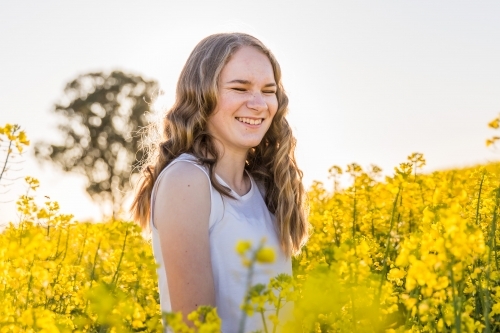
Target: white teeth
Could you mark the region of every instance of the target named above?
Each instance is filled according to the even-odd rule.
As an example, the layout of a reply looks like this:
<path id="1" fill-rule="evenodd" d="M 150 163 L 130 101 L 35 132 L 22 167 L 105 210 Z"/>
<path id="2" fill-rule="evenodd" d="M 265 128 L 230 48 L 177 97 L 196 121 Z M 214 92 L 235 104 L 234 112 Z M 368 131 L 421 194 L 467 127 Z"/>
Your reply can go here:
<path id="1" fill-rule="evenodd" d="M 236 119 L 241 122 L 253 125 L 257 125 L 262 123 L 262 119 L 252 119 L 248 118 L 238 117 Z"/>

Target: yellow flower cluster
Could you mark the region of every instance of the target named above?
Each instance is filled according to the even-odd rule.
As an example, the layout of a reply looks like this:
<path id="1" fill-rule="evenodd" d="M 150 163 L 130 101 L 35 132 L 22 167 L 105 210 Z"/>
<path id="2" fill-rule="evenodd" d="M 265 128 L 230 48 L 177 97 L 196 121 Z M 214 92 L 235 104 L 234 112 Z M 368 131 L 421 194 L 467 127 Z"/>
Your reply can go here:
<path id="1" fill-rule="evenodd" d="M 346 171 L 352 178 L 352 186 L 339 192 L 337 182 L 333 193 L 328 193 L 321 183 L 315 183 L 309 193 L 311 209 L 310 216 L 313 232 L 308 244 L 294 262 L 294 272 L 301 297 L 296 303 L 294 321 L 287 332 L 350 332 L 358 331 L 417 332 L 494 332 L 500 329 L 500 272 L 499 267 L 500 233 L 497 226 L 500 198 L 500 164 L 492 164 L 477 168 L 436 172 L 429 175 L 418 174 L 418 169 L 426 164 L 422 154 L 415 153 L 399 166 L 392 177 L 386 177 L 384 182 L 376 181 L 380 169 L 373 167 L 365 173 L 357 164 L 349 165 Z M 330 172 L 333 178 L 344 173 L 341 167 L 331 167 Z"/>
<path id="2" fill-rule="evenodd" d="M 39 185 L 37 180 L 27 177 L 30 191 L 17 202 L 21 220 L 18 224 L 9 224 L 0 235 L 0 332 L 158 332 L 162 327 L 157 288 L 156 268 L 150 245 L 144 238 L 139 227 L 131 222 L 110 221 L 105 223 L 77 223 L 71 216 L 59 213 L 57 202 L 47 201 L 39 206 L 30 194 Z"/>
<path id="3" fill-rule="evenodd" d="M 234 248 L 248 269 L 247 296 L 242 301 L 242 314 L 262 317 L 265 332 L 389 332 L 500 332 L 500 231 L 498 227 L 500 199 L 500 164 L 492 163 L 481 167 L 421 174 L 419 170 L 426 163 L 422 154 L 414 153 L 389 176 L 381 180 L 381 169 L 372 165 L 367 171 L 355 163 L 343 168 L 336 166 L 329 169 L 335 188 L 329 193 L 320 182 L 315 182 L 308 192 L 312 230 L 310 240 L 293 262 L 294 276 L 279 275 L 266 284 L 251 285 L 254 265 L 264 265 L 275 260 L 275 252 L 263 242 L 256 244 L 243 240 Z M 0 234 L 0 332 L 159 332 L 163 330 L 157 287 L 156 267 L 149 242 L 145 240 L 137 226 L 129 222 L 111 221 L 104 223 L 76 223 L 70 215 L 60 214 L 57 202 L 36 203 L 32 193 L 38 186 L 38 180 L 26 178 L 30 191 L 17 202 L 20 222 L 6 227 Z M 221 323 L 215 308 L 201 307 L 188 316 L 194 327 L 188 327 L 179 313 L 163 313 L 163 319 L 176 333 L 220 332 Z M 279 314 L 286 304 L 293 304 L 293 313 L 286 322 L 279 322 Z M 351 186 L 341 190 L 339 178 L 344 175 L 351 177 Z M 498 120 L 489 126 L 497 129 Z"/>
<path id="4" fill-rule="evenodd" d="M 4 141 L 8 142 L 8 147 L 7 152 L 8 154 L 12 153 L 12 146 L 15 146 L 18 152 L 22 154 L 23 146 L 28 146 L 30 142 L 27 138 L 26 133 L 22 130 L 21 130 L 19 125 L 6 124 L 6 125 L 2 127 L 0 125 L 0 142 Z"/>
<path id="5" fill-rule="evenodd" d="M 272 247 L 265 245 L 266 240 L 264 237 L 256 248 L 252 248 L 251 242 L 246 240 L 242 240 L 237 243 L 236 252 L 240 255 L 243 265 L 248 267 L 248 271 L 246 285 L 246 295 L 241 306 L 242 312 L 239 333 L 243 333 L 247 316 L 252 316 L 255 314 L 259 314 L 262 320 L 266 333 L 268 332 L 268 324 L 272 327 L 272 331 L 275 332 L 279 324 L 279 314 L 283 307 L 289 300 L 288 293 L 293 292 L 293 287 L 291 283 L 291 277 L 285 274 L 281 274 L 271 280 L 268 286 L 260 283 L 253 285 L 252 280 L 255 267 L 256 264 L 266 264 L 273 263 L 277 257 Z M 269 304 L 271 308 L 267 309 L 265 304 Z"/>
<path id="6" fill-rule="evenodd" d="M 164 316 L 165 321 L 170 329 L 171 329 L 176 333 L 221 333 L 221 321 L 217 314 L 216 309 L 209 306 L 201 306 L 195 311 L 194 311 L 187 316 L 187 319 L 193 323 L 193 327 L 189 327 L 184 321 L 181 313 L 165 313 Z"/>
<path id="7" fill-rule="evenodd" d="M 12 185 L 12 179 L 5 182 L 6 177 L 5 177 L 9 170 L 12 163 L 18 164 L 20 161 L 12 161 L 22 155 L 24 146 L 28 146 L 29 142 L 25 132 L 21 130 L 19 125 L 6 124 L 4 127 L 0 126 L 0 154 L 4 156 L 0 156 L 0 184 L 4 186 Z"/>

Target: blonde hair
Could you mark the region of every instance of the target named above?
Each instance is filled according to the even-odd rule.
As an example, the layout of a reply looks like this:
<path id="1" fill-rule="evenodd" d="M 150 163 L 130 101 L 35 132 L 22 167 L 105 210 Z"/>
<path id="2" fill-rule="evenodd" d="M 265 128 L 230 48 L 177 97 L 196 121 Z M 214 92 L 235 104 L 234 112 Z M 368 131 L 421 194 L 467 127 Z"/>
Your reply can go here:
<path id="1" fill-rule="evenodd" d="M 149 147 L 148 159 L 143 165 L 140 179 L 131 209 L 134 219 L 144 228 L 149 228 L 150 206 L 150 198 L 154 184 L 161 171 L 172 161 L 183 153 L 188 153 L 196 157 L 199 163 L 208 167 L 212 186 L 223 195 L 231 197 L 229 190 L 217 181 L 214 167 L 218 160 L 219 155 L 212 137 L 207 131 L 207 121 L 217 104 L 218 88 L 218 80 L 222 69 L 234 53 L 243 46 L 255 47 L 269 58 L 272 66 L 277 87 L 278 108 L 271 125 L 260 144 L 249 151 L 245 167 L 251 175 L 265 186 L 265 202 L 270 212 L 274 214 L 282 250 L 289 255 L 298 253 L 308 237 L 308 226 L 304 201 L 305 192 L 302 183 L 302 171 L 297 167 L 294 153 L 296 142 L 285 116 L 288 111 L 288 98 L 282 85 L 280 66 L 270 50 L 254 37 L 244 33 L 222 33 L 208 36 L 198 43 L 190 55 L 180 75 L 177 85 L 175 102 L 164 118 L 162 129 L 163 141 Z"/>

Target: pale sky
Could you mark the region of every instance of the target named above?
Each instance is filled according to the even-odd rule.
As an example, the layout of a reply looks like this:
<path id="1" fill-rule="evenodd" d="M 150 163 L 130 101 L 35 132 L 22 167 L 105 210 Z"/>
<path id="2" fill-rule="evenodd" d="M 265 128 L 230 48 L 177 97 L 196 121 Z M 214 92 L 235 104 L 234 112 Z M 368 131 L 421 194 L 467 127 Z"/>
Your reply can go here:
<path id="1" fill-rule="evenodd" d="M 365 167 L 376 163 L 387 175 L 412 152 L 422 152 L 427 160 L 427 171 L 472 165 L 500 159 L 500 153 L 485 148 L 485 139 L 495 134 L 486 124 L 500 113 L 500 1 L 277 1 L 103 1 L 0 1 L 0 124 L 17 123 L 23 127 L 31 140 L 57 140 L 56 119 L 50 113 L 52 106 L 61 96 L 66 83 L 83 73 L 118 69 L 158 80 L 166 94 L 167 105 L 172 102 L 177 77 L 188 55 L 199 40 L 212 33 L 231 31 L 247 32 L 263 40 L 273 51 L 282 67 L 284 83 L 290 99 L 290 122 L 298 139 L 297 160 L 304 173 L 304 182 L 307 187 L 315 180 L 323 181 L 330 187 L 326 171 L 334 164 L 342 166 L 355 162 Z M 28 149 L 21 169 L 12 176 L 32 175 L 41 181 L 38 197 L 48 196 L 60 203 L 62 212 L 74 214 L 79 220 L 99 219 L 99 212 L 84 191 L 85 185 L 82 176 L 71 176 L 48 165 L 41 167 L 34 159 L 32 149 Z M 0 223 L 16 220 L 14 201 L 25 190 L 23 182 L 19 181 L 0 197 Z"/>

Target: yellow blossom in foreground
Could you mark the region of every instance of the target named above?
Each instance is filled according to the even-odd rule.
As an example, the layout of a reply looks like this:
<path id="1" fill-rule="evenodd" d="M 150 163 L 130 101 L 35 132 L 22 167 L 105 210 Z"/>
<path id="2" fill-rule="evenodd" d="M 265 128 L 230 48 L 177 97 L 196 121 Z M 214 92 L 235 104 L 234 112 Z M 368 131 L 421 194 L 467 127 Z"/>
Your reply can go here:
<path id="1" fill-rule="evenodd" d="M 251 246 L 251 242 L 241 240 L 243 241 L 238 241 L 237 245 L 236 246 L 236 252 L 240 255 L 244 255 L 249 249 L 250 251 Z"/>
<path id="2" fill-rule="evenodd" d="M 266 246 L 258 250 L 256 254 L 256 259 L 258 263 L 271 263 L 275 261 L 276 254 L 273 248 Z"/>

